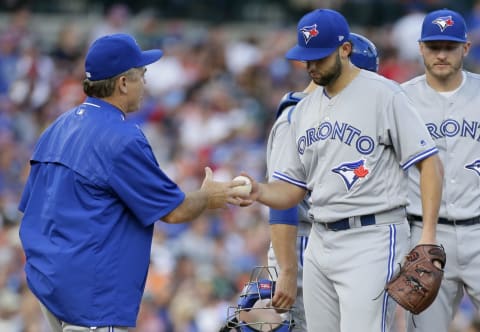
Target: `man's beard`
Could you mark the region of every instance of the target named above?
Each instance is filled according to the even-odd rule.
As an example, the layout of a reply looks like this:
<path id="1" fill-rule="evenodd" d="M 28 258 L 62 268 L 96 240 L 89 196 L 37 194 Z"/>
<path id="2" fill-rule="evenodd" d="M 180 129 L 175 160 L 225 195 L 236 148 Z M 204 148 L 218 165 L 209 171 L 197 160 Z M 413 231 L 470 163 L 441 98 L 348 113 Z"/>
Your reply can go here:
<path id="1" fill-rule="evenodd" d="M 447 80 L 458 72 L 462 67 L 462 63 L 456 64 L 450 62 L 449 64 L 450 66 L 450 70 L 442 71 L 435 70 L 435 65 L 428 65 L 424 60 L 425 69 L 429 72 L 431 76 L 440 81 L 445 81 Z"/>
<path id="2" fill-rule="evenodd" d="M 316 84 L 322 86 L 327 86 L 333 83 L 340 76 L 342 71 L 342 67 L 340 57 L 340 56 L 337 52 L 337 54 L 334 65 L 318 79 L 313 79 Z"/>

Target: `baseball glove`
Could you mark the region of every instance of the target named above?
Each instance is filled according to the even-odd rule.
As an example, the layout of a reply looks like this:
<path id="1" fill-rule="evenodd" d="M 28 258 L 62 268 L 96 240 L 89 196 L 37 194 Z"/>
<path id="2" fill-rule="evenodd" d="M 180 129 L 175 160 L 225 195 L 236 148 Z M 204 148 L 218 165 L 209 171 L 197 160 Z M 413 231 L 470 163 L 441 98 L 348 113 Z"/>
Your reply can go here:
<path id="1" fill-rule="evenodd" d="M 417 245 L 407 255 L 404 263 L 401 267 L 399 273 L 386 284 L 385 289 L 390 296 L 401 306 L 414 314 L 419 314 L 432 304 L 438 293 L 443 276 L 443 271 L 446 261 L 446 256 L 443 246 L 433 245 Z M 437 262 L 441 265 L 441 269 L 433 263 Z"/>

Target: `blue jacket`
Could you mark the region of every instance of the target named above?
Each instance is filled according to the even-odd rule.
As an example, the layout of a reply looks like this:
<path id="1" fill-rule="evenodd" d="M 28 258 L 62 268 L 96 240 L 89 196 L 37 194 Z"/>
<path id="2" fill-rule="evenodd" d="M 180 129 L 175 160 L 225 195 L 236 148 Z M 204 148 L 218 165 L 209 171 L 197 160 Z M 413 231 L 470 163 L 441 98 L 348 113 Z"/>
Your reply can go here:
<path id="1" fill-rule="evenodd" d="M 31 162 L 31 169 L 19 207 L 24 213 L 20 229 L 20 236 L 26 256 L 25 270 L 29 287 L 42 303 L 58 318 L 72 324 L 86 326 L 135 326 L 140 303 L 143 293 L 149 264 L 153 227 L 155 222 L 176 208 L 184 200 L 185 194 L 161 170 L 144 135 L 138 127 L 126 121 L 123 112 L 98 98 L 87 98 L 84 103 L 62 115 L 44 132 L 36 146 Z"/>

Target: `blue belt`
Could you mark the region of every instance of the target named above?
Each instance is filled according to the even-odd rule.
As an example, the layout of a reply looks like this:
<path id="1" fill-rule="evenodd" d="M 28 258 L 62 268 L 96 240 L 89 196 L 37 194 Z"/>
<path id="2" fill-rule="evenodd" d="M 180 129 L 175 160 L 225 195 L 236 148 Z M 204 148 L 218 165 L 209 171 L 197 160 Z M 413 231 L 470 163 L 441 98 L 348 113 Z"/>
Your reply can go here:
<path id="1" fill-rule="evenodd" d="M 452 225 L 466 226 L 478 224 L 480 223 L 480 216 L 479 216 L 471 218 L 459 220 L 451 219 L 449 219 L 441 217 L 437 220 L 439 224 Z M 406 218 L 410 221 L 422 221 L 422 217 L 420 216 L 412 215 L 409 214 Z"/>
<path id="2" fill-rule="evenodd" d="M 349 218 L 345 218 L 334 222 L 320 222 L 326 229 L 334 231 L 338 231 L 347 230 L 351 228 L 349 220 Z M 359 217 L 361 226 L 367 226 L 376 224 L 375 215 L 371 214 L 367 215 L 364 215 Z"/>

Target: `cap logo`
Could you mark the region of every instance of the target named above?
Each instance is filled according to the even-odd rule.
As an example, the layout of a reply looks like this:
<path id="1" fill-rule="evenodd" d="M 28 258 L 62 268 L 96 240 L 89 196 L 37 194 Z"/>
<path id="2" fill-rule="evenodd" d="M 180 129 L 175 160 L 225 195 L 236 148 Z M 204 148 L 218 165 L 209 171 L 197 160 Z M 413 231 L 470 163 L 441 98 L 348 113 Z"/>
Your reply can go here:
<path id="1" fill-rule="evenodd" d="M 435 19 L 432 23 L 437 25 L 440 29 L 442 33 L 446 28 L 454 25 L 454 22 L 451 16 L 446 16 L 442 17 L 439 17 Z"/>
<path id="2" fill-rule="evenodd" d="M 317 25 L 315 23 L 314 25 L 302 27 L 300 30 L 304 38 L 305 42 L 307 45 L 311 38 L 316 37 L 319 33 L 317 29 Z"/>

